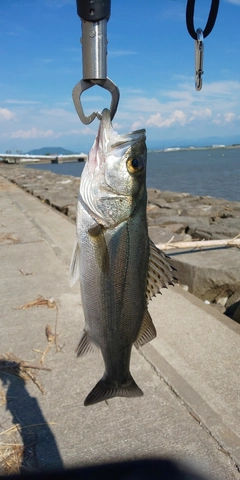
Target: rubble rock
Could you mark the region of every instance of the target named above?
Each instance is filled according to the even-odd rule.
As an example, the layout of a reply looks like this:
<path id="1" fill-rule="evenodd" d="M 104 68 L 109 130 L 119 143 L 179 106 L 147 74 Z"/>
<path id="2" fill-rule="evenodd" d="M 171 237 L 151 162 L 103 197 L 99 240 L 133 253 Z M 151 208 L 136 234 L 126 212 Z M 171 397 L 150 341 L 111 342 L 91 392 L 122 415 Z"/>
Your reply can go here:
<path id="1" fill-rule="evenodd" d="M 240 259 L 240 252 L 238 248 L 227 248 L 217 249 L 212 248 L 199 251 L 194 250 L 177 252 L 170 252 L 171 262 L 177 270 L 177 275 L 180 283 L 189 286 L 189 291 L 203 300 L 207 300 L 211 303 L 216 302 L 217 297 L 229 297 L 237 291 L 240 291 L 240 271 L 239 267 Z"/>

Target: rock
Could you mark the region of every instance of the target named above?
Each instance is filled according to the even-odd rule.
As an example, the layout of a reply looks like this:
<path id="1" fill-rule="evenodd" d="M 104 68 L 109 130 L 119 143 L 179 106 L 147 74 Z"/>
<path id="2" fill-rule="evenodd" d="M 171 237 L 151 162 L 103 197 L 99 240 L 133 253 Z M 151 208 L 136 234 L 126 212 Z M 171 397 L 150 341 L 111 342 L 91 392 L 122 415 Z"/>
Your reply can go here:
<path id="1" fill-rule="evenodd" d="M 229 297 L 235 292 L 240 290 L 240 271 L 239 267 L 240 257 L 240 251 L 236 248 L 230 248 L 226 249 L 206 249 L 199 251 L 192 251 L 182 252 L 177 251 L 168 253 L 171 258 L 171 262 L 177 270 L 177 276 L 180 284 L 189 285 L 189 291 L 204 300 L 206 299 L 211 303 L 216 301 L 216 297 L 224 296 Z"/>
<path id="2" fill-rule="evenodd" d="M 159 199 L 161 194 L 160 190 L 155 189 L 151 188 L 149 188 L 148 191 L 148 202 L 154 204 L 155 204 L 155 201 Z"/>
<path id="3" fill-rule="evenodd" d="M 211 240 L 216 239 L 233 238 L 238 235 L 239 231 L 239 228 L 229 228 L 222 223 L 220 224 L 203 224 L 199 225 L 195 223 L 191 225 L 190 224 L 188 231 L 188 232 L 192 237 L 196 239 L 200 239 Z"/>
<path id="4" fill-rule="evenodd" d="M 202 217 L 202 216 L 206 217 L 211 218 L 215 216 L 219 216 L 224 213 L 224 209 L 220 206 L 205 205 L 199 204 L 201 205 L 193 205 L 195 206 L 190 205 L 185 209 L 182 210 L 181 215 L 184 216 L 188 215 L 192 217 Z"/>
<path id="5" fill-rule="evenodd" d="M 178 202 L 184 198 L 184 199 L 188 198 L 190 199 L 194 198 L 193 196 L 187 193 L 179 193 L 167 191 L 159 191 L 160 195 L 159 194 L 159 198 L 162 198 L 166 200 L 166 202 L 170 203 L 174 202 Z"/>
<path id="6" fill-rule="evenodd" d="M 216 304 L 221 306 L 224 307 L 225 307 L 226 304 L 228 300 L 228 296 L 218 296 L 216 300 L 216 297 L 215 300 Z"/>
<path id="7" fill-rule="evenodd" d="M 76 204 L 75 206 L 71 205 L 69 206 L 68 207 L 68 212 L 67 214 L 70 219 L 75 222 L 76 220 Z"/>
<path id="8" fill-rule="evenodd" d="M 238 290 L 234 292 L 228 299 L 227 304 L 226 302 L 226 307 L 228 308 L 234 305 L 239 302 L 240 304 L 240 290 Z"/>
<path id="9" fill-rule="evenodd" d="M 180 223 L 167 223 L 163 226 L 165 226 L 165 228 L 175 234 L 180 234 L 185 233 L 185 228 L 184 224 Z M 190 236 L 189 234 L 189 238 L 193 238 Z"/>
<path id="10" fill-rule="evenodd" d="M 150 226 L 148 229 L 149 236 L 154 243 L 156 244 L 161 243 L 165 243 L 169 242 L 172 238 L 173 237 L 173 233 L 167 229 L 156 226 Z M 171 241 L 184 241 L 184 239 L 185 235 L 175 234 L 174 235 L 174 240 Z"/>
<path id="11" fill-rule="evenodd" d="M 171 217 L 177 215 L 177 212 L 168 208 L 161 208 L 156 205 L 148 205 L 147 209 L 147 213 L 148 225 L 151 226 L 157 225 L 161 226 L 161 218 L 167 216 Z"/>

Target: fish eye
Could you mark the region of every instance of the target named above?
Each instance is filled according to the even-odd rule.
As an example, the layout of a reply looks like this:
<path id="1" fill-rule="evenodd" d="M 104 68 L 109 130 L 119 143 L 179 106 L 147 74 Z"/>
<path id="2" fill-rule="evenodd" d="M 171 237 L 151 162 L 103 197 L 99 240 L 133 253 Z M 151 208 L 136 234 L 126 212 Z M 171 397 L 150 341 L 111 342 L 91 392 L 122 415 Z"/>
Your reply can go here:
<path id="1" fill-rule="evenodd" d="M 127 161 L 127 167 L 129 172 L 132 173 L 138 172 L 142 170 L 143 170 L 144 166 L 143 161 L 141 159 L 134 157 L 129 157 Z"/>

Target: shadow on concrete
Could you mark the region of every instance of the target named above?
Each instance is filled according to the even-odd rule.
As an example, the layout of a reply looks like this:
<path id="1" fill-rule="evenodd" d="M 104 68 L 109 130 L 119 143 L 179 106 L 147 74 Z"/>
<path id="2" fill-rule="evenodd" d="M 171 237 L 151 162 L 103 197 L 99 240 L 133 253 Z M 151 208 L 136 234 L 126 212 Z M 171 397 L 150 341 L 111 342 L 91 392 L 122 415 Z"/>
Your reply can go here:
<path id="1" fill-rule="evenodd" d="M 25 381 L 12 374 L 9 374 L 0 370 L 0 377 L 6 389 L 7 386 L 6 399 L 6 409 L 11 413 L 13 424 L 18 425 L 18 430 L 20 434 L 24 448 L 23 456 L 20 468 L 20 473 L 32 468 L 39 470 L 52 469 L 52 468 L 59 469 L 63 468 L 63 463 L 57 445 L 55 438 L 43 414 L 36 398 L 31 396 L 27 391 Z M 6 371 L 9 363 L 9 368 L 11 368 L 13 362 L 6 361 Z"/>

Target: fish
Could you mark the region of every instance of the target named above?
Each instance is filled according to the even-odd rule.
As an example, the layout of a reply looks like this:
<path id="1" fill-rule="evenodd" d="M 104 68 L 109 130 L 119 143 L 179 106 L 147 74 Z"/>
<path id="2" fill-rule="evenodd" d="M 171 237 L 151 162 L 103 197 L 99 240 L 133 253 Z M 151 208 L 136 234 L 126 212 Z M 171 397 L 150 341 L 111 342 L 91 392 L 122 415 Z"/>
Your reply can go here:
<path id="1" fill-rule="evenodd" d="M 84 405 L 88 406 L 115 397 L 139 397 L 144 394 L 134 380 L 130 372 L 130 358 L 133 345 L 138 348 L 156 337 L 156 330 L 148 310 L 148 303 L 162 288 L 175 283 L 174 269 L 169 262 L 169 257 L 159 250 L 149 238 L 146 213 L 147 201 L 146 176 L 147 159 L 146 136 L 145 128 L 125 134 L 119 134 L 113 129 L 109 110 L 104 108 L 96 138 L 90 151 L 82 173 L 77 204 L 76 227 L 76 239 L 70 267 L 70 286 L 79 279 L 85 323 L 76 351 L 78 358 L 100 349 L 105 367 L 104 374 L 85 399 Z"/>

